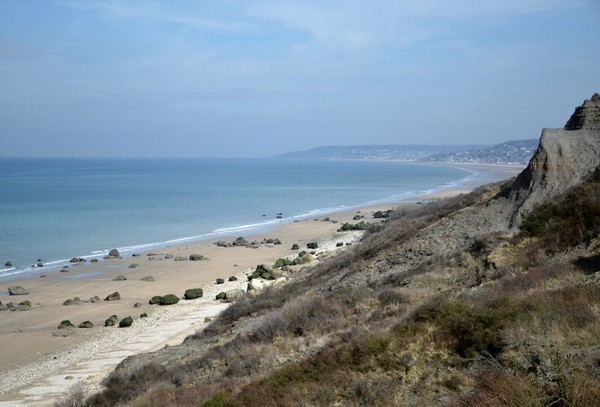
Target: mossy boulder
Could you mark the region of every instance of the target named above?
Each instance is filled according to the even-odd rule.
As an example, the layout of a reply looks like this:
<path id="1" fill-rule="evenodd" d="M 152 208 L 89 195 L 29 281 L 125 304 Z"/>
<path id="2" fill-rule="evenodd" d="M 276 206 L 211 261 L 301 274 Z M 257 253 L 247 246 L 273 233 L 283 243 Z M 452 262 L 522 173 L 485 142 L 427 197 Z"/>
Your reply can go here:
<path id="1" fill-rule="evenodd" d="M 62 320 L 58 326 L 58 329 L 67 329 L 76 327 L 71 323 L 71 321 L 70 320 Z"/>
<path id="2" fill-rule="evenodd" d="M 251 280 L 257 278 L 262 278 L 266 280 L 274 280 L 275 278 L 272 274 L 272 268 L 269 266 L 262 264 L 258 265 L 252 275 L 248 276 L 248 279 Z"/>
<path id="3" fill-rule="evenodd" d="M 225 282 L 225 280 L 221 278 L 217 278 L 216 280 L 216 284 L 224 284 Z"/>
<path id="4" fill-rule="evenodd" d="M 161 296 L 154 296 L 149 300 L 149 304 L 153 305 L 156 304 L 160 304 Z"/>
<path id="5" fill-rule="evenodd" d="M 81 328 L 93 328 L 94 326 L 92 322 L 88 321 L 83 321 L 85 322 L 80 323 L 78 327 Z"/>
<path id="6" fill-rule="evenodd" d="M 228 281 L 233 282 L 238 280 L 239 279 L 235 276 L 230 276 L 228 279 Z"/>
<path id="7" fill-rule="evenodd" d="M 119 326 L 120 328 L 129 327 L 133 324 L 133 320 L 131 316 L 129 316 L 124 318 L 119 322 Z"/>
<path id="8" fill-rule="evenodd" d="M 280 268 L 284 266 L 288 266 L 296 264 L 292 261 L 286 258 L 280 258 L 274 263 L 273 268 Z"/>
<path id="9" fill-rule="evenodd" d="M 185 291 L 184 296 L 185 300 L 190 300 L 202 297 L 203 295 L 203 290 L 200 288 L 193 288 Z"/>
<path id="10" fill-rule="evenodd" d="M 117 324 L 118 320 L 118 319 L 117 315 L 113 315 L 106 319 L 104 325 L 104 326 L 108 327 L 110 326 L 114 326 Z"/>
<path id="11" fill-rule="evenodd" d="M 119 292 L 115 292 L 107 296 L 104 300 L 107 301 L 114 301 L 122 299 Z"/>
<path id="12" fill-rule="evenodd" d="M 200 261 L 204 260 L 204 256 L 199 254 L 192 254 L 189 256 L 189 260 L 192 261 Z"/>
<path id="13" fill-rule="evenodd" d="M 168 294 L 166 295 L 161 297 L 159 303 L 159 305 L 163 306 L 176 304 L 180 301 L 179 297 L 173 294 Z"/>
<path id="14" fill-rule="evenodd" d="M 313 250 L 318 248 L 318 244 L 315 242 L 311 242 L 307 244 L 307 248 L 312 249 L 313 249 Z"/>
<path id="15" fill-rule="evenodd" d="M 299 245 L 297 244 L 293 244 L 291 248 L 291 250 L 299 250 Z"/>
<path id="16" fill-rule="evenodd" d="M 226 298 L 226 294 L 225 292 L 221 292 L 217 294 L 215 298 L 217 300 L 225 300 Z"/>

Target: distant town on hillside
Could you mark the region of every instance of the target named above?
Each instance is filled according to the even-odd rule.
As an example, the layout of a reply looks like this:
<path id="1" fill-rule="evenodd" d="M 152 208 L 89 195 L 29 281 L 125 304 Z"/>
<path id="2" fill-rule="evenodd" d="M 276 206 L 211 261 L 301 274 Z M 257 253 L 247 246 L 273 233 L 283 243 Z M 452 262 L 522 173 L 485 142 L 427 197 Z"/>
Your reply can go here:
<path id="1" fill-rule="evenodd" d="M 509 141 L 495 145 L 370 145 L 348 146 L 328 146 L 318 147 L 307 150 L 287 153 L 275 156 L 275 158 L 310 159 L 358 159 L 381 160 L 395 160 L 441 162 L 479 163 L 492 164 L 505 164 L 526 165 L 533 155 L 539 143 L 539 139 L 528 139 Z"/>

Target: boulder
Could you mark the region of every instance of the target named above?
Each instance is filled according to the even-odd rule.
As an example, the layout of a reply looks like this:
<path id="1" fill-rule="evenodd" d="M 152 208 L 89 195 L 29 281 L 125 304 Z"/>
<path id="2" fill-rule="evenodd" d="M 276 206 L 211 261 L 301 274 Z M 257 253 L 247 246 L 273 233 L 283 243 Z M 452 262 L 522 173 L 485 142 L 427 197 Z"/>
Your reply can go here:
<path id="1" fill-rule="evenodd" d="M 101 301 L 101 299 L 97 296 L 93 296 L 95 297 L 91 297 L 90 300 L 91 303 L 100 303 Z"/>
<path id="2" fill-rule="evenodd" d="M 149 300 L 149 304 L 153 305 L 158 304 L 160 304 L 161 296 L 154 296 Z"/>
<path id="3" fill-rule="evenodd" d="M 159 303 L 161 306 L 177 304 L 179 301 L 179 297 L 173 294 L 168 294 L 166 295 L 161 297 Z"/>
<path id="4" fill-rule="evenodd" d="M 121 298 L 119 292 L 115 292 L 107 296 L 104 300 L 105 301 L 113 301 L 120 300 Z"/>
<path id="5" fill-rule="evenodd" d="M 225 300 L 226 296 L 226 293 L 225 292 L 221 292 L 217 294 L 215 298 L 217 300 Z"/>
<path id="6" fill-rule="evenodd" d="M 337 242 L 336 245 L 336 247 L 343 247 L 344 245 L 344 243 L 342 242 Z"/>
<path id="7" fill-rule="evenodd" d="M 71 299 L 66 299 L 68 300 L 64 301 L 62 305 L 66 306 L 79 304 L 81 301 L 79 297 L 75 297 Z"/>
<path id="8" fill-rule="evenodd" d="M 189 260 L 192 261 L 199 261 L 204 260 L 204 256 L 199 254 L 192 254 L 189 256 Z"/>
<path id="9" fill-rule="evenodd" d="M 21 302 L 16 305 L 12 302 L 7 304 L 7 308 L 11 311 L 28 311 L 32 309 L 32 305 L 30 301 L 26 300 Z"/>
<path id="10" fill-rule="evenodd" d="M 216 284 L 224 284 L 225 280 L 221 278 L 217 278 L 216 280 Z"/>
<path id="11" fill-rule="evenodd" d="M 113 315 L 106 319 L 104 325 L 104 326 L 108 327 L 110 326 L 114 326 L 117 324 L 118 320 L 118 319 L 117 315 Z"/>
<path id="12" fill-rule="evenodd" d="M 140 279 L 141 281 L 150 282 L 154 282 L 155 280 L 153 276 L 145 276 Z"/>
<path id="13" fill-rule="evenodd" d="M 30 293 L 27 290 L 20 286 L 12 286 L 7 288 L 10 295 L 26 295 Z"/>
<path id="14" fill-rule="evenodd" d="M 215 243 L 218 247 L 230 247 L 233 245 L 224 241 L 219 241 Z"/>
<path id="15" fill-rule="evenodd" d="M 188 300 L 199 298 L 203 296 L 203 290 L 200 288 L 193 288 L 185 291 L 184 296 L 185 299 Z"/>
<path id="16" fill-rule="evenodd" d="M 117 249 L 113 249 L 109 252 L 108 256 L 114 258 L 116 258 L 120 257 L 120 253 Z"/>
<path id="17" fill-rule="evenodd" d="M 38 262 L 37 265 L 37 267 L 44 267 L 44 264 L 42 262 Z"/>
<path id="18" fill-rule="evenodd" d="M 58 326 L 58 329 L 67 329 L 76 327 L 69 321 L 71 320 L 62 320 Z"/>
<path id="19" fill-rule="evenodd" d="M 267 265 L 261 264 L 262 265 L 258 265 L 252 275 L 248 277 L 250 281 L 251 280 L 257 278 L 262 278 L 266 280 L 273 280 L 274 278 L 272 274 L 272 269 L 271 267 Z"/>
<path id="20" fill-rule="evenodd" d="M 295 260 L 295 263 L 300 265 L 301 264 L 305 264 L 310 263 L 316 260 L 316 258 L 312 255 L 310 254 L 306 254 L 305 256 L 299 257 Z"/>
<path id="21" fill-rule="evenodd" d="M 12 261 L 8 261 L 5 263 L 5 267 L 10 268 L 14 267 L 13 266 L 11 262 Z"/>
<path id="22" fill-rule="evenodd" d="M 133 269 L 138 267 L 138 264 L 137 263 L 133 263 L 129 265 L 128 268 Z"/>
<path id="23" fill-rule="evenodd" d="M 236 301 L 237 300 L 245 296 L 245 292 L 241 289 L 237 289 L 235 290 L 226 291 L 224 300 L 230 302 Z"/>
<path id="24" fill-rule="evenodd" d="M 69 267 L 70 266 L 66 265 L 62 267 L 60 271 L 61 272 L 69 272 L 70 270 L 69 271 Z"/>
<path id="25" fill-rule="evenodd" d="M 255 279 L 248 282 L 247 289 L 248 292 L 253 291 L 260 291 L 265 288 L 268 284 L 265 280 L 259 279 Z"/>
<path id="26" fill-rule="evenodd" d="M 124 281 L 128 279 L 125 276 L 121 275 L 120 275 L 116 277 L 111 281 Z"/>
<path id="27" fill-rule="evenodd" d="M 140 257 L 140 254 L 138 253 L 134 253 L 133 252 L 132 257 Z"/>
<path id="28" fill-rule="evenodd" d="M 233 243 L 233 246 L 248 246 L 248 242 L 242 237 L 238 237 Z"/>
<path id="29" fill-rule="evenodd" d="M 173 260 L 178 261 L 187 261 L 188 259 L 188 257 L 178 256 Z"/>
<path id="30" fill-rule="evenodd" d="M 80 323 L 78 327 L 81 328 L 92 328 L 95 326 L 89 321 L 85 321 L 81 323 Z"/>
<path id="31" fill-rule="evenodd" d="M 93 259 L 92 258 L 91 263 L 97 263 L 100 261 L 97 259 Z"/>
<path id="32" fill-rule="evenodd" d="M 143 305 L 142 304 L 138 302 L 134 304 L 134 308 L 139 308 Z"/>
<path id="33" fill-rule="evenodd" d="M 291 250 L 299 250 L 299 245 L 297 244 L 293 244 L 291 248 Z"/>
<path id="34" fill-rule="evenodd" d="M 129 316 L 124 318 L 119 322 L 119 326 L 120 328 L 129 327 L 133 324 L 133 320 L 131 316 Z"/>
<path id="35" fill-rule="evenodd" d="M 163 257 L 166 259 L 173 259 L 174 257 L 174 255 L 172 254 L 167 254 Z"/>
<path id="36" fill-rule="evenodd" d="M 79 263 L 85 261 L 85 260 L 81 258 L 80 258 L 75 257 L 71 258 L 69 262 L 72 263 Z"/>
<path id="37" fill-rule="evenodd" d="M 146 318 L 148 317 L 147 313 L 143 312 L 145 313 L 140 314 L 140 316 L 138 317 L 142 318 Z"/>
<path id="38" fill-rule="evenodd" d="M 313 249 L 313 250 L 318 248 L 318 244 L 315 242 L 311 242 L 307 244 L 307 248 L 312 249 Z"/>
<path id="39" fill-rule="evenodd" d="M 233 282 L 238 280 L 239 279 L 235 276 L 230 276 L 228 279 L 228 281 Z"/>

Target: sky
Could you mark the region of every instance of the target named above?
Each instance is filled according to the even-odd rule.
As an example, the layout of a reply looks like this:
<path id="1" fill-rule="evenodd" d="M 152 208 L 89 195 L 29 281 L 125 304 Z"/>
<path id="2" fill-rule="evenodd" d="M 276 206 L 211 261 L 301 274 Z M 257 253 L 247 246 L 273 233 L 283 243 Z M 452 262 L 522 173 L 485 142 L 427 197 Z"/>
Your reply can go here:
<path id="1" fill-rule="evenodd" d="M 543 127 L 562 127 L 577 106 L 600 90 L 600 0 L 370 0 L 305 0 L 301 1 L 271 0 L 0 0 L 0 155 L 43 155 L 261 157 L 326 145 L 395 144 L 494 144 L 517 139 L 538 138 Z"/>

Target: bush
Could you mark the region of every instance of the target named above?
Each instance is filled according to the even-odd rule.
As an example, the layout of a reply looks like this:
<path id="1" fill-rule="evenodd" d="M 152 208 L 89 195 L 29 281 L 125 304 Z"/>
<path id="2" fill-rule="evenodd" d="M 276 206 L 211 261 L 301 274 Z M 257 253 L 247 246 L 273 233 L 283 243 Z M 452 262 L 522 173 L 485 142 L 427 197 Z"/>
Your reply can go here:
<path id="1" fill-rule="evenodd" d="M 403 294 L 393 289 L 385 289 L 378 295 L 378 299 L 382 305 L 398 305 L 407 302 L 407 297 Z"/>
<path id="2" fill-rule="evenodd" d="M 367 225 L 364 221 L 354 224 L 348 223 L 344 223 L 338 230 L 338 232 L 351 231 L 360 231 L 364 230 L 368 226 Z"/>
<path id="3" fill-rule="evenodd" d="M 71 386 L 67 394 L 63 397 L 54 402 L 54 407 L 79 407 L 84 406 L 84 400 L 86 395 L 86 391 L 85 387 L 82 382 L 78 382 Z"/>

